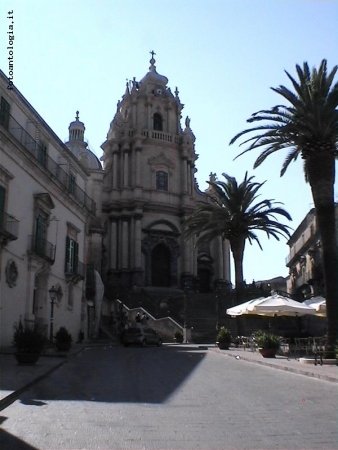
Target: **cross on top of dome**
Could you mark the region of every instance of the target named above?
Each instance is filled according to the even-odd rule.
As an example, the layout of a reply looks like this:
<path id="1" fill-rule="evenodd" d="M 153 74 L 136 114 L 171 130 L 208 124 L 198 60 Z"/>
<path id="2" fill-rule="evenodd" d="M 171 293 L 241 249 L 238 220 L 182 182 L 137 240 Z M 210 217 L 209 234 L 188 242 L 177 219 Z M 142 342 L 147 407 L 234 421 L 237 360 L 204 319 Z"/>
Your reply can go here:
<path id="1" fill-rule="evenodd" d="M 154 65 L 156 61 L 154 58 L 154 54 L 155 55 L 157 54 L 152 50 L 151 52 L 150 50 L 150 55 L 151 53 L 152 57 L 150 61 L 151 65 Z"/>

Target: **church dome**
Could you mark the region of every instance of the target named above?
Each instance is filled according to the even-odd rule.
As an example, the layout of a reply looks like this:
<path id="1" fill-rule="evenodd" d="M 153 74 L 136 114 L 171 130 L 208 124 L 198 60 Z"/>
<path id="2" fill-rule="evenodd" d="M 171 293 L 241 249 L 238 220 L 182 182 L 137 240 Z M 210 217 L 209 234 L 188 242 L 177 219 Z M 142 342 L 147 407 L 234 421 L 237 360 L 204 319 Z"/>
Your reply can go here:
<path id="1" fill-rule="evenodd" d="M 157 85 L 166 86 L 168 82 L 168 78 L 164 76 L 157 73 L 155 63 L 156 62 L 153 56 L 154 56 L 154 52 L 151 52 L 152 56 L 150 63 L 149 72 L 141 79 L 140 84 L 144 84 L 149 83 Z"/>
<path id="2" fill-rule="evenodd" d="M 102 166 L 97 156 L 88 148 L 88 144 L 84 139 L 84 134 L 85 128 L 84 123 L 79 120 L 79 110 L 76 113 L 76 120 L 70 123 L 69 128 L 69 139 L 66 143 L 66 145 L 73 154 L 82 164 L 82 165 L 88 169 L 97 170 L 101 170 Z"/>
<path id="3" fill-rule="evenodd" d="M 69 149 L 73 154 L 82 164 L 82 165 L 88 169 L 97 170 L 101 170 L 102 166 L 98 158 L 92 151 L 85 147 L 74 144 L 76 143 L 71 142 L 67 142 L 66 144 Z M 87 146 L 87 143 L 84 144 Z"/>

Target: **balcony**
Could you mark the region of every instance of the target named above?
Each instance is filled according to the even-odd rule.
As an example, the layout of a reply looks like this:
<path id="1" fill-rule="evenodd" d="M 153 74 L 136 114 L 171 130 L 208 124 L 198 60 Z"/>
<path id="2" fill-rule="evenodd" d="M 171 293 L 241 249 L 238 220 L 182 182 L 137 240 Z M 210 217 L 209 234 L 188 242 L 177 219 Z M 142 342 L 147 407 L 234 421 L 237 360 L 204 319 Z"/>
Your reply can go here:
<path id="1" fill-rule="evenodd" d="M 70 183 L 69 174 L 65 171 L 51 158 L 43 152 L 41 145 L 27 133 L 25 129 L 9 114 L 9 120 L 8 127 L 1 126 L 2 129 L 6 129 L 18 142 L 22 144 L 25 148 L 41 167 L 48 171 L 52 179 L 60 183 L 68 191 L 69 195 L 74 197 L 77 201 L 91 213 L 95 216 L 95 203 L 80 187 L 73 183 Z"/>
<path id="2" fill-rule="evenodd" d="M 84 280 L 85 278 L 86 269 L 84 264 L 83 263 L 79 261 L 75 261 L 74 265 L 73 263 L 67 263 L 65 272 L 67 280 L 71 280 L 75 283 L 81 280 Z"/>
<path id="3" fill-rule="evenodd" d="M 302 235 L 301 236 L 290 249 L 290 252 L 285 261 L 286 262 L 286 266 L 288 266 L 291 261 L 292 260 L 296 257 L 297 257 L 301 256 L 304 252 L 308 248 L 313 244 L 314 240 L 318 235 L 317 230 L 316 230 L 311 226 L 310 228 L 306 229 Z"/>
<path id="4" fill-rule="evenodd" d="M 18 229 L 19 221 L 12 216 L 2 211 L 0 213 L 0 243 L 4 245 L 5 245 L 10 241 L 16 240 L 18 237 Z"/>
<path id="5" fill-rule="evenodd" d="M 175 135 L 172 135 L 161 131 L 155 130 L 144 130 L 141 135 L 148 139 L 160 140 L 161 141 L 178 144 L 179 142 L 179 136 Z"/>
<path id="6" fill-rule="evenodd" d="M 46 240 L 42 239 L 38 239 L 37 240 L 35 236 L 29 236 L 29 249 L 28 249 L 31 254 L 36 255 L 44 259 L 53 264 L 55 260 L 55 245 L 52 244 Z"/>

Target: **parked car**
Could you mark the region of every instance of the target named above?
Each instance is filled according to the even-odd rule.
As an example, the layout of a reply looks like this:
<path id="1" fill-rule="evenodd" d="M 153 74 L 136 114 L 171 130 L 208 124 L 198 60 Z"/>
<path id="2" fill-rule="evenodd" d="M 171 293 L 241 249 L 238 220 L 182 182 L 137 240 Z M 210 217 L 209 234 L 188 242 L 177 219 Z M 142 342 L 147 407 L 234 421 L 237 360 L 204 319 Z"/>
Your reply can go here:
<path id="1" fill-rule="evenodd" d="M 142 327 L 144 328 L 135 328 L 133 327 L 126 330 L 123 338 L 123 342 L 126 347 L 130 344 L 138 344 L 142 346 L 150 345 L 154 345 L 161 346 L 163 341 L 161 337 L 156 333 L 156 331 L 150 328 Z"/>

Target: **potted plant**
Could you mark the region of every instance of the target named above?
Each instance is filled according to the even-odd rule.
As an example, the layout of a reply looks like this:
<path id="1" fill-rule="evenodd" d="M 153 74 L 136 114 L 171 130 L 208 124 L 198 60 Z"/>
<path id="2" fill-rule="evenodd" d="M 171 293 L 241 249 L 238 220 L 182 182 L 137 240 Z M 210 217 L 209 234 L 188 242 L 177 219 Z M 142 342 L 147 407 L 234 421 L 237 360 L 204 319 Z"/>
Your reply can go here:
<path id="1" fill-rule="evenodd" d="M 263 357 L 268 358 L 275 358 L 275 356 L 280 346 L 280 337 L 269 333 L 262 333 L 256 335 L 255 340 L 259 350 Z"/>
<path id="2" fill-rule="evenodd" d="M 60 327 L 56 334 L 55 333 L 54 340 L 55 344 L 58 351 L 67 351 L 71 348 L 72 338 L 71 334 L 68 331 L 65 327 Z"/>
<path id="3" fill-rule="evenodd" d="M 174 338 L 175 342 L 182 343 L 183 341 L 183 333 L 181 331 L 177 330 L 174 334 Z"/>
<path id="4" fill-rule="evenodd" d="M 224 327 L 223 328 L 222 326 L 217 335 L 216 342 L 216 343 L 220 350 L 221 349 L 229 349 L 229 347 L 231 343 L 232 336 L 230 331 Z"/>
<path id="5" fill-rule="evenodd" d="M 19 364 L 34 364 L 38 360 L 47 341 L 45 333 L 37 324 L 31 325 L 23 325 L 20 319 L 19 323 L 15 323 L 14 326 L 13 344 L 16 348 L 15 356 Z"/>

